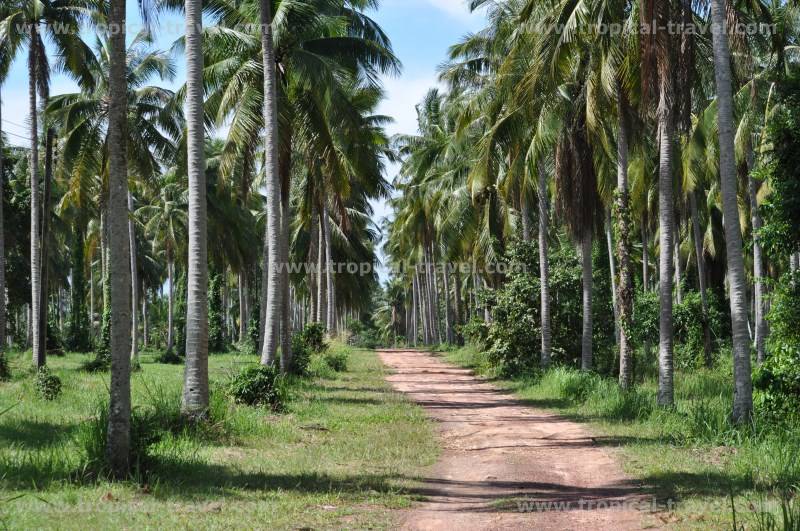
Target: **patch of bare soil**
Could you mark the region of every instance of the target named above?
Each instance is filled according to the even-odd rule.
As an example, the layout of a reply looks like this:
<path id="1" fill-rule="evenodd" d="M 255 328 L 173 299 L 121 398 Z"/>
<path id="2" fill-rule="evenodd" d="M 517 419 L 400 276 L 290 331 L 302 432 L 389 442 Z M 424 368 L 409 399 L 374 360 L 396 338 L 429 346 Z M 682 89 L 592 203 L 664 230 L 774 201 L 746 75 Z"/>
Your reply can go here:
<path id="1" fill-rule="evenodd" d="M 527 407 L 507 393 L 476 377 L 468 370 L 456 368 L 428 353 L 413 351 L 382 351 L 378 354 L 393 373 L 387 378 L 394 387 L 422 406 L 438 424 L 443 453 L 438 463 L 429 471 L 419 492 L 428 500 L 403 513 L 402 524 L 403 529 L 428 530 L 516 529 L 558 530 L 629 530 L 655 527 L 646 515 L 649 499 L 643 496 L 640 485 L 627 477 L 600 438 L 594 437 L 581 425 L 552 413 Z"/>

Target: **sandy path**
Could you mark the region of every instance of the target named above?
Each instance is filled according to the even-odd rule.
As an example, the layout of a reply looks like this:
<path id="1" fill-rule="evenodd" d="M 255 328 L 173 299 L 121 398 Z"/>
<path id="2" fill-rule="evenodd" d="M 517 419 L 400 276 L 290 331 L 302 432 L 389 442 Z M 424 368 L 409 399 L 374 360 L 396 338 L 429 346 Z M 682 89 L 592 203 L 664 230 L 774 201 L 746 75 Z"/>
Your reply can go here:
<path id="1" fill-rule="evenodd" d="M 387 378 L 394 387 L 424 407 L 430 416 L 439 423 L 439 435 L 444 450 L 440 460 L 428 473 L 421 491 L 427 501 L 406 512 L 403 518 L 403 529 L 450 530 L 489 529 L 618 530 L 641 529 L 645 515 L 635 508 L 648 502 L 640 493 L 640 487 L 624 475 L 615 459 L 581 425 L 550 413 L 523 406 L 510 395 L 477 378 L 468 370 L 453 367 L 431 354 L 412 351 L 380 351 L 380 357 L 393 373 Z"/>

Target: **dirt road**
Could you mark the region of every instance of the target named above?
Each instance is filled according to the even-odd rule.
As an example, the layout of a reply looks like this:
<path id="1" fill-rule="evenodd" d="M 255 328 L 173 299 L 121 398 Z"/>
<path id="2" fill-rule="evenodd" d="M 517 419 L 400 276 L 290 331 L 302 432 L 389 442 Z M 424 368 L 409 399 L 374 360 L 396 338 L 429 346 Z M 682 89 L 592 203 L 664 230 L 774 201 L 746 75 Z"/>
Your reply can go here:
<path id="1" fill-rule="evenodd" d="M 422 406 L 438 424 L 443 453 L 440 460 L 427 474 L 421 493 L 428 500 L 403 513 L 403 529 L 425 530 L 520 529 L 555 530 L 619 530 L 642 529 L 647 515 L 640 508 L 649 501 L 640 493 L 640 486 L 625 476 L 601 439 L 592 437 L 583 426 L 554 414 L 524 406 L 510 395 L 477 378 L 467 370 L 453 367 L 431 354 L 413 351 L 380 351 L 379 356 L 392 371 L 388 379 L 394 387 Z"/>

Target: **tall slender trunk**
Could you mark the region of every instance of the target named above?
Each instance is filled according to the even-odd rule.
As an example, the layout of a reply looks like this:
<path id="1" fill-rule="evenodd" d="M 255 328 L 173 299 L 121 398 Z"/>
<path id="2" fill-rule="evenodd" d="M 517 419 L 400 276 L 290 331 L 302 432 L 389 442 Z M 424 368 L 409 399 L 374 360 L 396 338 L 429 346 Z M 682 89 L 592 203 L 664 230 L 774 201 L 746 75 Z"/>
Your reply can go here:
<path id="1" fill-rule="evenodd" d="M 683 276 L 682 264 L 680 252 L 680 221 L 676 219 L 674 238 L 674 250 L 675 288 L 676 304 L 682 304 L 683 298 L 682 280 Z"/>
<path id="2" fill-rule="evenodd" d="M 269 253 L 268 284 L 264 330 L 264 342 L 261 354 L 261 363 L 266 365 L 274 362 L 278 345 L 278 322 L 281 312 L 283 291 L 280 286 L 281 278 L 281 253 L 280 245 L 281 219 L 279 162 L 277 76 L 273 40 L 271 0 L 260 0 L 260 12 L 263 71 L 264 77 L 264 100 L 265 165 L 267 205 L 267 238 Z"/>
<path id="3" fill-rule="evenodd" d="M 539 219 L 538 233 L 540 277 L 541 348 L 540 357 L 540 363 L 543 368 L 547 368 L 551 361 L 551 349 L 552 341 L 550 287 L 550 275 L 548 249 L 548 228 L 549 220 L 547 186 L 547 176 L 541 161 L 537 164 L 538 178 L 538 197 Z"/>
<path id="4" fill-rule="evenodd" d="M 129 190 L 127 196 L 128 234 L 129 238 L 130 252 L 131 288 L 132 296 L 132 319 L 131 323 L 132 333 L 130 354 L 132 363 L 135 366 L 139 364 L 138 336 L 138 326 L 139 294 L 138 290 L 139 284 L 138 275 L 135 232 L 133 217 L 133 197 Z"/>
<path id="5" fill-rule="evenodd" d="M 452 321 L 450 300 L 449 271 L 449 264 L 445 263 L 443 270 L 443 289 L 445 312 L 445 318 L 446 340 L 448 344 L 454 344 L 453 326 Z"/>
<path id="6" fill-rule="evenodd" d="M 168 317 L 167 350 L 172 350 L 174 347 L 174 295 L 175 291 L 174 287 L 175 279 L 175 266 L 171 254 L 168 257 L 168 261 L 167 268 L 169 289 L 168 290 Z"/>
<path id="7" fill-rule="evenodd" d="M 612 223 L 610 210 L 606 210 L 606 232 L 607 250 L 609 261 L 610 280 L 611 288 L 612 307 L 614 318 L 615 339 L 618 347 L 620 340 L 620 332 L 619 309 L 617 293 L 616 266 L 614 255 L 614 248 L 612 232 Z"/>
<path id="8" fill-rule="evenodd" d="M 412 312 L 411 339 L 410 344 L 416 347 L 418 339 L 418 327 L 417 329 L 418 314 L 417 307 L 418 309 L 417 284 L 416 273 L 412 277 Z"/>
<path id="9" fill-rule="evenodd" d="M 4 145 L 2 139 L 2 81 L 0 81 L 0 358 L 6 349 L 6 294 L 5 271 L 6 264 L 5 255 L 4 226 L 3 196 L 4 190 L 4 165 L 3 155 Z"/>
<path id="10" fill-rule="evenodd" d="M 765 317 L 765 288 L 763 279 L 765 274 L 761 243 L 759 233 L 763 225 L 757 198 L 758 184 L 751 173 L 754 169 L 754 157 L 751 150 L 748 154 L 748 183 L 751 217 L 753 244 L 753 262 L 755 321 L 755 341 L 757 361 L 761 365 L 766 359 L 766 340 L 768 329 Z"/>
<path id="11" fill-rule="evenodd" d="M 326 307 L 327 311 L 326 324 L 329 334 L 333 335 L 335 326 L 335 299 L 333 266 L 332 247 L 332 240 L 330 221 L 326 203 L 323 207 L 323 221 L 325 241 L 326 297 Z"/>
<path id="12" fill-rule="evenodd" d="M 646 206 L 642 216 L 641 231 L 642 253 L 642 287 L 644 292 L 649 291 L 650 287 L 649 268 L 650 270 L 649 259 L 649 245 L 648 222 L 648 217 L 647 208 Z"/>
<path id="13" fill-rule="evenodd" d="M 659 164 L 659 233 L 660 259 L 659 276 L 660 318 L 658 405 L 669 406 L 674 405 L 673 320 L 673 247 L 675 222 L 674 213 L 672 160 L 673 152 L 674 118 L 668 100 L 666 84 L 670 81 L 662 81 L 662 85 L 659 106 L 660 157 Z"/>
<path id="14" fill-rule="evenodd" d="M 585 229 L 581 244 L 582 278 L 583 304 L 582 352 L 581 357 L 581 366 L 583 371 L 588 371 L 592 369 L 593 362 L 592 339 L 593 326 L 592 305 L 592 245 L 593 241 L 592 234 L 592 229 Z"/>
<path id="15" fill-rule="evenodd" d="M 290 213 L 290 161 L 287 155 L 282 162 L 282 169 L 285 173 L 282 179 L 281 188 L 281 220 L 280 251 L 282 267 L 281 272 L 281 291 L 282 289 L 280 324 L 281 356 L 280 360 L 281 370 L 285 373 L 289 371 L 292 363 L 291 339 L 290 304 L 290 282 L 288 265 L 289 261 Z"/>
<path id="16" fill-rule="evenodd" d="M 142 298 L 141 302 L 142 322 L 142 344 L 144 349 L 148 349 L 149 345 L 148 310 L 147 292 L 146 287 L 142 284 Z"/>
<path id="17" fill-rule="evenodd" d="M 127 234 L 128 210 L 125 205 L 128 186 L 127 157 L 127 121 L 126 117 L 127 101 L 125 18 L 126 0 L 116 0 L 111 3 L 110 24 L 120 30 L 111 32 L 109 88 L 110 98 L 108 114 L 109 174 L 108 218 L 110 247 L 109 268 L 115 272 L 111 276 L 111 338 L 110 342 L 111 362 L 110 398 L 106 453 L 108 462 L 114 475 L 122 480 L 129 472 L 131 402 L 130 374 L 131 330 L 131 299 L 130 250 Z"/>
<path id="18" fill-rule="evenodd" d="M 89 260 L 90 282 L 90 307 L 89 318 L 90 316 L 89 327 L 90 337 L 94 340 L 95 332 L 95 327 L 94 323 L 95 315 L 95 292 L 94 288 L 95 282 L 94 275 L 93 256 L 90 256 Z"/>
<path id="19" fill-rule="evenodd" d="M 461 283 L 460 264 L 456 264 L 454 270 L 454 295 L 455 299 L 454 310 L 455 336 L 456 344 L 461 345 L 463 344 L 463 339 L 459 328 L 463 323 L 463 318 L 464 314 L 462 306 L 461 287 Z"/>
<path id="20" fill-rule="evenodd" d="M 198 0 L 185 0 L 186 26 L 185 49 L 187 74 L 186 93 L 186 108 L 189 193 L 188 220 L 189 241 L 188 250 L 186 334 L 186 349 L 182 411 L 189 417 L 201 417 L 206 415 L 209 403 L 208 358 L 208 304 L 207 209 L 204 146 L 204 126 L 203 73 L 204 61 L 202 51 L 202 2 Z"/>
<path id="21" fill-rule="evenodd" d="M 617 83 L 618 108 L 617 183 L 614 206 L 616 225 L 615 229 L 617 254 L 619 265 L 619 279 L 616 296 L 618 308 L 620 364 L 619 371 L 619 384 L 624 389 L 628 389 L 632 384 L 634 372 L 634 352 L 630 337 L 633 320 L 633 274 L 631 264 L 631 245 L 632 231 L 628 175 L 628 137 L 627 104 L 621 83 Z"/>
<path id="22" fill-rule="evenodd" d="M 737 422 L 744 422 L 750 419 L 753 409 L 750 347 L 747 326 L 746 281 L 744 266 L 741 229 L 739 223 L 736 165 L 734 147 L 734 120 L 731 65 L 731 59 L 727 33 L 726 10 L 725 0 L 712 0 L 711 11 L 715 76 L 717 92 L 719 135 L 720 176 L 730 295 L 734 376 L 734 392 L 733 419 Z"/>
<path id="23" fill-rule="evenodd" d="M 42 351 L 36 357 L 46 361 L 47 353 L 47 337 L 49 301 L 49 270 L 48 266 L 49 258 L 48 254 L 49 248 L 48 243 L 50 236 L 51 191 L 53 176 L 53 155 L 54 133 L 53 129 L 48 129 L 45 135 L 45 164 L 42 196 L 40 248 L 40 282 L 39 305 L 39 347 Z"/>
<path id="24" fill-rule="evenodd" d="M 523 241 L 529 244 L 532 240 L 531 218 L 530 211 L 530 207 L 528 201 L 527 195 L 523 190 L 520 194 L 520 212 L 522 225 Z"/>
<path id="25" fill-rule="evenodd" d="M 322 218 L 322 211 L 320 210 L 319 214 L 320 222 L 319 220 L 318 232 L 317 275 L 317 297 L 316 322 L 324 324 L 324 321 L 327 317 L 327 310 L 325 306 L 326 298 L 325 294 L 327 286 L 325 234 L 324 225 Z"/>
<path id="26" fill-rule="evenodd" d="M 28 67 L 29 71 L 29 103 L 31 143 L 30 154 L 30 234 L 31 318 L 31 329 L 33 364 L 37 367 L 43 367 L 46 362 L 43 346 L 40 346 L 40 328 L 41 324 L 39 320 L 41 265 L 40 218 L 39 159 L 38 116 L 37 93 L 37 67 L 39 63 L 37 47 L 31 44 L 29 51 Z M 33 23 L 30 27 L 30 42 L 34 43 L 37 38 L 37 25 Z"/>
<path id="27" fill-rule="evenodd" d="M 247 319 L 245 289 L 245 275 L 243 271 L 238 272 L 238 289 L 239 311 L 239 334 L 238 340 L 240 343 L 244 341 L 246 334 L 247 327 L 246 326 Z"/>
<path id="28" fill-rule="evenodd" d="M 689 203 L 692 220 L 694 245 L 699 287 L 700 291 L 703 314 L 704 356 L 706 366 L 710 368 L 713 364 L 712 351 L 712 345 L 710 327 L 707 317 L 709 309 L 706 281 L 705 262 L 703 247 L 703 240 L 698 209 L 696 191 L 689 192 Z"/>

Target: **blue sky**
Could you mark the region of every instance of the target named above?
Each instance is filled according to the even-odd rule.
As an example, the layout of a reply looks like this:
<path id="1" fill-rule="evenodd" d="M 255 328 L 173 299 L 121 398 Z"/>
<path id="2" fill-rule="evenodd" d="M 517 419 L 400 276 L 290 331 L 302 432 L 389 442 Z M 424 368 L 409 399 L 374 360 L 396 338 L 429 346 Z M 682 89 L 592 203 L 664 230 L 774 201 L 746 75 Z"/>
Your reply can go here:
<path id="1" fill-rule="evenodd" d="M 476 31 L 483 26 L 484 20 L 482 13 L 469 13 L 463 0 L 383 0 L 381 8 L 371 14 L 382 26 L 391 39 L 396 53 L 404 65 L 401 77 L 384 79 L 387 98 L 378 112 L 394 117 L 395 123 L 386 128 L 390 134 L 412 134 L 416 132 L 416 117 L 415 106 L 430 88 L 437 85 L 437 67 L 445 58 L 448 47 L 470 32 Z M 2 127 L 10 143 L 27 146 L 28 126 L 27 73 L 24 57 L 20 56 L 3 88 Z M 166 16 L 160 20 L 156 32 L 158 47 L 167 50 L 182 30 L 182 18 L 178 16 Z M 75 84 L 63 76 L 54 75 L 51 81 L 51 95 L 76 91 Z M 135 11 L 136 1 L 129 0 L 129 34 L 139 21 Z M 376 204 L 376 222 L 389 213 L 384 204 Z M 183 82 L 183 59 L 179 56 L 177 82 Z M 392 181 L 398 168 L 390 167 L 387 178 Z"/>

